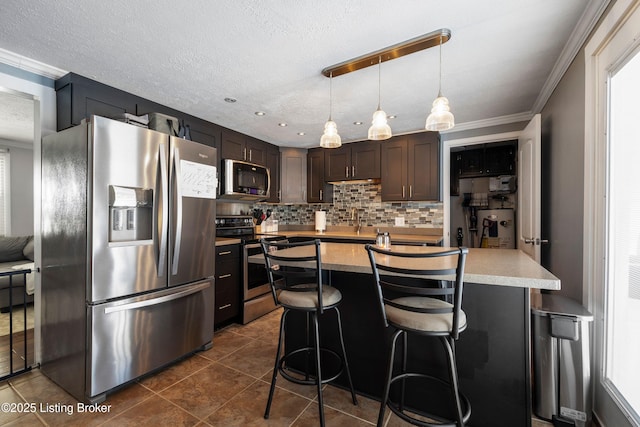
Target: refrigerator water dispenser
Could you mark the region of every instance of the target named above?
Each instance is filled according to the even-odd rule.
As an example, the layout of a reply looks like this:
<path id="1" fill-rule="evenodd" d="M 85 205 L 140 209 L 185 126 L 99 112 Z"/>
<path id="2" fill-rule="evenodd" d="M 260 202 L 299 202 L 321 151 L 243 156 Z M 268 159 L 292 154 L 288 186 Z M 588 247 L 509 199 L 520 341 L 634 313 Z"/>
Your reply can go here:
<path id="1" fill-rule="evenodd" d="M 152 240 L 153 211 L 153 190 L 147 189 L 114 186 L 109 185 L 109 242 L 123 242 Z"/>

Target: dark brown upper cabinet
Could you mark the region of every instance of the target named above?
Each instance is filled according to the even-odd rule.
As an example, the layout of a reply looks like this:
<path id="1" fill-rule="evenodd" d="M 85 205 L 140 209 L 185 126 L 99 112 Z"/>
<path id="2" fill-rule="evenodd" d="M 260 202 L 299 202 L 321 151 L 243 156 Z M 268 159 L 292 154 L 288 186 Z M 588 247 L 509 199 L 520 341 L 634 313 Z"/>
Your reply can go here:
<path id="1" fill-rule="evenodd" d="M 308 150 L 307 157 L 307 203 L 327 203 L 333 201 L 333 189 L 332 185 L 326 183 L 325 170 L 325 161 L 327 153 L 327 149 L 321 148 L 314 148 Z"/>
<path id="2" fill-rule="evenodd" d="M 327 149 L 325 153 L 325 166 L 324 179 L 329 182 L 338 181 L 369 179 L 380 179 L 380 149 L 381 145 L 380 141 L 364 141 L 362 142 L 352 143 L 346 144 L 339 148 L 335 149 Z"/>
<path id="3" fill-rule="evenodd" d="M 265 201 L 273 203 L 279 203 L 281 198 L 281 184 L 280 180 L 281 170 L 280 150 L 276 146 L 268 145 L 266 155 L 266 165 L 270 172 L 270 197 Z"/>
<path id="4" fill-rule="evenodd" d="M 267 151 L 269 144 L 259 140 L 231 130 L 226 129 L 222 131 L 221 144 L 221 158 L 239 160 L 266 166 L 267 156 Z"/>
<path id="5" fill-rule="evenodd" d="M 397 136 L 381 143 L 381 195 L 382 201 L 435 201 L 440 200 L 440 140 L 438 132 L 424 132 L 416 134 Z"/>

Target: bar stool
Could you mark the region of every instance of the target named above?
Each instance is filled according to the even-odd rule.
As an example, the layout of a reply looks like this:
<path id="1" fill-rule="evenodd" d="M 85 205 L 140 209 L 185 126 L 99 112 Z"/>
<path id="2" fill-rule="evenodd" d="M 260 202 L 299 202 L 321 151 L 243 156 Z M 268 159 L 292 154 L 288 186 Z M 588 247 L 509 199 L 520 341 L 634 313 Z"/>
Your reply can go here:
<path id="1" fill-rule="evenodd" d="M 390 249 L 384 249 L 371 245 L 366 245 L 377 288 L 384 325 L 395 329 L 391 342 L 385 383 L 377 425 L 382 427 L 386 406 L 399 417 L 414 425 L 430 427 L 437 426 L 463 426 L 470 419 L 471 409 L 469 401 L 459 390 L 455 352 L 455 342 L 460 334 L 467 327 L 466 315 L 461 309 L 463 290 L 464 265 L 468 252 L 467 248 L 449 249 L 408 246 L 394 246 Z M 412 411 L 412 416 L 405 412 L 405 382 L 407 378 L 427 378 L 445 386 L 450 390 L 455 416 L 453 420 L 443 419 L 443 416 L 419 412 L 432 421 L 426 421 L 415 416 L 416 410 Z M 448 370 L 448 381 L 424 373 L 407 372 L 407 334 L 438 338 L 445 350 Z M 393 376 L 396 345 L 400 335 L 403 339 L 403 356 L 401 372 Z M 401 382 L 399 402 L 392 402 L 389 397 L 391 385 L 397 381 Z"/>
<path id="2" fill-rule="evenodd" d="M 346 371 L 354 406 L 357 402 L 345 350 L 340 313 L 338 309 L 342 296 L 339 290 L 323 283 L 323 273 L 319 240 L 298 243 L 280 242 L 270 242 L 263 239 L 260 242 L 265 259 L 268 276 L 274 301 L 284 308 L 281 319 L 277 350 L 269 395 L 264 417 L 268 419 L 278 373 L 291 382 L 306 385 L 317 385 L 320 423 L 324 427 L 324 417 L 322 391 L 322 385 L 338 378 L 342 372 Z M 289 351 L 281 356 L 284 331 L 287 317 L 290 311 L 306 312 L 307 320 L 306 328 L 307 346 Z M 342 356 L 334 351 L 320 346 L 320 338 L 318 316 L 331 309 L 335 310 L 336 313 Z M 294 377 L 285 364 L 292 356 L 306 354 L 308 362 L 312 357 L 315 373 L 311 372 L 307 363 L 304 379 Z M 321 366 L 321 352 L 330 355 L 340 362 L 337 373 L 328 378 L 324 378 Z M 314 343 L 309 343 L 310 334 Z M 312 324 L 312 334 L 308 329 Z"/>

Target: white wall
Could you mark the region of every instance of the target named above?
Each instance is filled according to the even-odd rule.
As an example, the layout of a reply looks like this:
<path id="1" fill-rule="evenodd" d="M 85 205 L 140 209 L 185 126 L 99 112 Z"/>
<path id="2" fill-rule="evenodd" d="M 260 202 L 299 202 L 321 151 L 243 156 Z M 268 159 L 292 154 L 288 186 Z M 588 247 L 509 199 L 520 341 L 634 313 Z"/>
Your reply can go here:
<path id="1" fill-rule="evenodd" d="M 34 235 L 34 148 L 34 144 L 22 143 L 14 144 L 5 144 L 11 153 L 11 178 L 11 235 Z M 40 132 L 42 136 L 56 132 L 56 96 L 53 80 L 0 64 L 0 87 L 9 89 L 31 95 L 39 100 L 40 112 L 35 116 L 40 118 Z"/>
<path id="2" fill-rule="evenodd" d="M 34 235 L 34 203 L 33 186 L 34 182 L 33 157 L 33 149 L 29 149 L 10 147 L 10 169 L 11 191 L 11 234 L 15 236 Z"/>

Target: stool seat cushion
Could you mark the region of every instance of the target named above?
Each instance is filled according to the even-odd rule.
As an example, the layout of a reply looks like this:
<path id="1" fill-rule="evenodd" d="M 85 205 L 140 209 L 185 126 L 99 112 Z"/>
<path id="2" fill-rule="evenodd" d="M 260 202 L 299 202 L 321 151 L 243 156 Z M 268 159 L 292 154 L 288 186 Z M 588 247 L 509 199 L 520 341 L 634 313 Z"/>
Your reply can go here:
<path id="1" fill-rule="evenodd" d="M 443 313 L 439 314 L 427 313 L 422 313 L 406 310 L 386 304 L 385 305 L 386 315 L 389 321 L 401 328 L 406 328 L 419 331 L 428 332 L 451 332 L 453 320 L 453 313 Z M 412 296 L 414 297 L 403 297 L 392 300 L 393 302 L 415 308 L 428 308 L 432 309 L 445 308 L 453 308 L 453 304 L 434 298 Z M 459 331 L 465 330 L 467 322 L 465 313 L 461 309 L 459 320 Z"/>
<path id="2" fill-rule="evenodd" d="M 299 284 L 301 285 L 296 285 L 280 292 L 278 298 L 279 301 L 282 305 L 293 308 L 318 308 L 318 294 L 316 284 Z M 322 302 L 324 307 L 326 307 L 334 305 L 341 301 L 342 296 L 339 290 L 330 286 L 322 286 Z M 309 289 L 307 290 L 289 290 L 293 288 L 296 289 Z"/>

